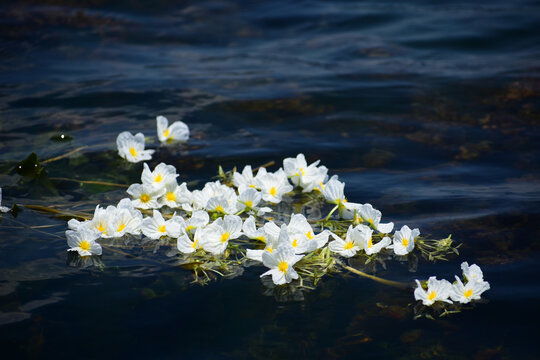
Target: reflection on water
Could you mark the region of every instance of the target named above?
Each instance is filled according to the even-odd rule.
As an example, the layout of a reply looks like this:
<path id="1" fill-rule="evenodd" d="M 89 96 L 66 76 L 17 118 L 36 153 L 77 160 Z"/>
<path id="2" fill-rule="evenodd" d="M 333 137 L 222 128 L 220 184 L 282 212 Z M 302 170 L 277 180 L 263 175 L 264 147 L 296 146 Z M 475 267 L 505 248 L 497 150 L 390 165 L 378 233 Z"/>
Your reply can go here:
<path id="1" fill-rule="evenodd" d="M 166 1 L 116 1 L 24 1 L 0 5 L 0 185 L 3 189 L 2 205 L 25 204 L 52 206 L 78 214 L 91 214 L 96 204 L 114 204 L 126 194 L 122 188 L 60 180 L 67 178 L 126 184 L 139 182 L 140 166 L 125 163 L 116 155 L 115 138 L 123 130 L 154 136 L 156 114 L 188 123 L 193 133 L 187 145 L 159 146 L 156 138 L 146 140 L 156 151 L 151 167 L 162 161 L 174 165 L 190 188 L 199 188 L 215 174 L 218 166 L 259 165 L 305 152 L 308 162 L 318 159 L 347 184 L 347 197 L 353 201 L 371 203 L 399 227 L 406 223 L 440 239 L 450 233 L 461 244 L 460 256 L 434 265 L 423 260 L 377 262 L 362 270 L 403 282 L 435 275 L 450 280 L 463 259 L 480 264 L 493 289 L 484 294 L 487 301 L 463 312 L 434 320 L 415 319 L 412 290 L 399 290 L 352 275 L 327 277 L 312 291 L 271 287 L 259 279 L 260 267 L 247 267 L 239 278 L 213 280 L 206 286 L 192 285 L 192 273 L 180 267 L 165 245 L 140 246 L 139 239 L 123 245 L 129 254 L 106 250 L 98 267 L 72 267 L 64 235 L 66 220 L 21 206 L 17 219 L 5 214 L 0 217 L 0 336 L 10 358 L 57 357 L 59 348 L 82 357 L 114 357 L 283 358 L 300 357 L 335 358 L 458 358 L 471 359 L 535 358 L 538 352 L 531 320 L 540 292 L 538 287 L 539 153 L 538 6 L 534 1 L 425 3 L 421 2 L 279 1 L 269 2 L 207 1 L 176 4 Z M 15 165 L 34 151 L 46 170 L 48 179 L 16 173 Z M 87 145 L 68 158 L 48 163 L 42 162 Z M 90 339 L 95 346 L 81 350 L 80 339 Z M 62 133 L 72 138 L 66 142 L 57 140 Z M 305 213 L 320 218 L 315 207 Z M 101 336 L 105 326 L 114 337 Z"/>

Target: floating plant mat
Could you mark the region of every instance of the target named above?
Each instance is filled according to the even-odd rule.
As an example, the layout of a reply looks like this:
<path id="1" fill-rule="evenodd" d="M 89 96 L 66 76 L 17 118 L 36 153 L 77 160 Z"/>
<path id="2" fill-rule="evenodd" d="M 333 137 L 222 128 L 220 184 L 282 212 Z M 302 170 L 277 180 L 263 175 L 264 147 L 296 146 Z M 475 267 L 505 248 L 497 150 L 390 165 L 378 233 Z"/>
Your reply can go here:
<path id="1" fill-rule="evenodd" d="M 144 162 L 140 183 L 129 185 L 103 181 L 47 177 L 46 164 L 62 159 L 81 151 L 83 146 L 59 157 L 40 162 L 34 153 L 16 167 L 20 174 L 38 180 L 47 188 L 50 181 L 76 182 L 116 189 L 111 198 L 125 197 L 115 205 L 98 204 L 92 214 L 87 203 L 84 209 L 66 209 L 60 206 L 24 205 L 30 209 L 68 220 L 69 229 L 65 234 L 70 248 L 67 257 L 68 266 L 101 270 L 137 264 L 184 268 L 182 279 L 187 283 L 207 285 L 221 278 L 228 279 L 242 276 L 245 268 L 259 269 L 265 295 L 271 295 L 280 301 L 303 300 L 306 293 L 321 285 L 326 276 L 361 276 L 385 285 L 413 293 L 414 282 L 400 282 L 378 276 L 377 272 L 392 262 L 403 264 L 413 273 L 424 262 L 444 261 L 453 256 L 459 256 L 459 245 L 449 236 L 438 238 L 421 235 L 419 230 L 404 226 L 397 231 L 392 223 L 381 223 L 382 214 L 370 204 L 360 204 L 345 197 L 345 185 L 335 175 L 329 178 L 328 169 L 317 161 L 308 165 L 303 154 L 283 160 L 283 167 L 271 172 L 274 162 L 254 168 L 247 164 L 240 173 L 236 167 L 226 172 L 220 165 L 217 176 L 199 189 L 195 189 L 184 182 L 178 184 L 178 178 L 183 179 L 174 166 L 160 163 L 153 170 Z M 463 277 L 457 277 L 453 283 L 433 277 L 426 281 L 417 281 L 413 296 L 419 301 L 414 307 L 415 316 L 441 316 L 462 310 L 465 305 L 480 299 L 481 294 L 490 288 L 479 267 L 462 262 Z M 144 150 L 144 135 L 119 134 L 118 146 L 120 156 L 133 163 L 152 158 L 153 150 Z M 163 135 L 174 134 L 163 117 L 158 117 L 158 131 Z M 184 141 L 190 136 L 186 125 L 182 136 Z M 106 262 L 102 260 L 103 251 L 109 255 Z M 159 141 L 170 142 L 165 135 Z M 16 215 L 15 206 L 10 210 Z"/>

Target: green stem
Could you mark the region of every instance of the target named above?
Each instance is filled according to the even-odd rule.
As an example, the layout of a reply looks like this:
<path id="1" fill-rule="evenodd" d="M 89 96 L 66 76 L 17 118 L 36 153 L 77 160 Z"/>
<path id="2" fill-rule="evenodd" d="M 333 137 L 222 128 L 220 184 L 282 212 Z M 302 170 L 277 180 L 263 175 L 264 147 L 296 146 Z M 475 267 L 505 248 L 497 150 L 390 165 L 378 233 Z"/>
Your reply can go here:
<path id="1" fill-rule="evenodd" d="M 325 221 L 328 221 L 331 216 L 335 211 L 336 210 L 339 208 L 339 205 L 336 205 L 329 213 L 325 219 Z"/>

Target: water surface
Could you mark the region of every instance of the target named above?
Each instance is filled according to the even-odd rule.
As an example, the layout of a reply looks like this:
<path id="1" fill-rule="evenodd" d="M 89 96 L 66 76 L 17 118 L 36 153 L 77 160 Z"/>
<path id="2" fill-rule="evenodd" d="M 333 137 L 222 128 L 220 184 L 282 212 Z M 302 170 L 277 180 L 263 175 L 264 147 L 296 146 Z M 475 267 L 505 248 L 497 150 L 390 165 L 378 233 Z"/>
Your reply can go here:
<path id="1" fill-rule="evenodd" d="M 538 223 L 540 219 L 539 155 L 540 43 L 538 33 L 540 7 L 533 1 L 424 2 L 284 1 L 153 1 L 48 1 L 17 1 L 0 5 L 0 183 L 3 190 L 3 205 L 32 204 L 61 206 L 64 210 L 90 212 L 96 204 L 111 205 L 126 195 L 122 189 L 52 180 L 49 187 L 15 173 L 15 164 L 35 151 L 42 161 L 88 145 L 75 156 L 45 164 L 49 176 L 124 183 L 138 182 L 142 165 L 124 163 L 116 154 L 115 138 L 123 130 L 154 136 L 148 147 L 157 148 L 151 167 L 162 161 L 176 166 L 183 180 L 198 188 L 216 174 L 217 166 L 261 165 L 303 152 L 310 162 L 318 159 L 346 183 L 346 194 L 352 202 L 370 202 L 399 227 L 406 224 L 440 239 L 450 234 L 462 244 L 460 255 L 435 265 L 420 259 L 416 272 L 394 260 L 377 269 L 377 275 L 406 283 L 433 275 L 452 280 L 462 261 L 480 264 L 492 289 L 485 293 L 486 301 L 447 318 L 413 320 L 414 295 L 351 275 L 326 277 L 315 291 L 303 293 L 303 300 L 285 302 L 269 293 L 259 278 L 262 267 L 247 268 L 240 278 L 218 279 L 203 287 L 191 284 L 192 276 L 166 256 L 167 248 L 130 250 L 135 257 L 104 251 L 102 269 L 67 266 L 66 221 L 23 208 L 16 218 L 3 214 L 0 225 L 0 339 L 10 358 L 111 358 L 115 357 L 190 358 L 375 358 L 538 359 L 536 327 L 540 254 Z M 161 148 L 155 139 L 155 116 L 160 114 L 188 123 L 193 133 L 188 144 Z M 68 133 L 73 140 L 61 143 L 50 138 Z"/>

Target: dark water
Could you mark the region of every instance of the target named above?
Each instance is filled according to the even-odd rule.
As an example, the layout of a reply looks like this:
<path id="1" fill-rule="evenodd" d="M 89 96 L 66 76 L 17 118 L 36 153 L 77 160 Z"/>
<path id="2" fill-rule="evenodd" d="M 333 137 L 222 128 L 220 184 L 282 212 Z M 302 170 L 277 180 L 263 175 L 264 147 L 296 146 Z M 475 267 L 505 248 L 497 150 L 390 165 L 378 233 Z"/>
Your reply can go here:
<path id="1" fill-rule="evenodd" d="M 226 168 L 281 160 L 303 151 L 309 160 L 319 159 L 345 182 L 349 200 L 371 203 L 399 226 L 407 224 L 440 239 L 450 233 L 462 244 L 460 255 L 436 265 L 420 260 L 416 274 L 408 271 L 406 263 L 390 262 L 376 275 L 403 282 L 432 275 L 452 280 L 462 261 L 480 264 L 492 289 L 484 294 L 487 301 L 448 318 L 414 320 L 412 291 L 402 291 L 355 276 L 326 277 L 316 290 L 304 294 L 304 301 L 280 302 L 266 292 L 258 277 L 262 268 L 248 268 L 240 278 L 218 279 L 203 287 L 190 284 L 191 274 L 167 261 L 166 248 L 134 250 L 135 258 L 105 250 L 103 270 L 67 267 L 66 221 L 23 208 L 16 219 L 4 214 L 0 224 L 0 340 L 5 358 L 269 358 L 532 359 L 540 357 L 537 329 L 540 269 L 539 217 L 540 6 L 532 1 L 427 2 L 279 1 L 152 1 L 23 1 L 0 4 L 0 186 L 4 191 L 3 205 L 22 204 L 55 205 L 66 211 L 91 211 L 96 204 L 114 204 L 126 193 L 110 187 L 52 181 L 48 187 L 17 175 L 12 169 L 33 150 L 44 160 L 82 146 L 89 146 L 74 156 L 45 165 L 49 176 L 128 183 L 137 182 L 142 166 L 123 163 L 116 154 L 115 138 L 121 130 L 154 134 L 156 115 L 163 114 L 173 121 L 182 118 L 192 128 L 192 138 L 186 146 L 158 148 L 151 165 L 164 161 L 177 166 L 181 181 L 198 181 L 198 186 L 211 179 L 219 163 Z M 69 133 L 72 142 L 54 142 L 51 137 Z"/>

